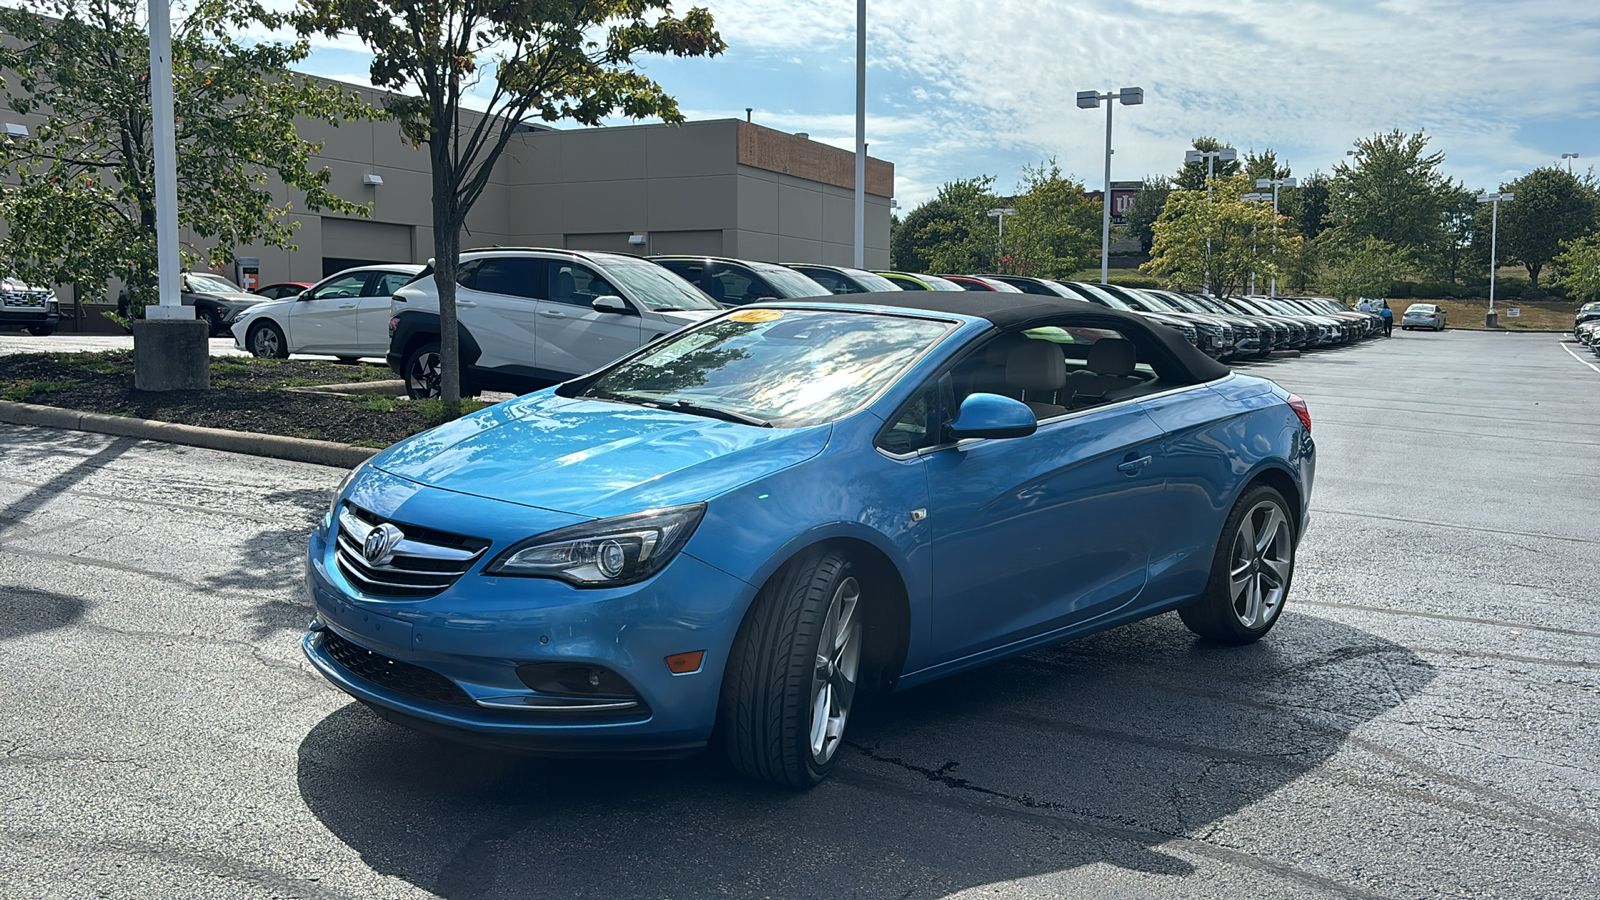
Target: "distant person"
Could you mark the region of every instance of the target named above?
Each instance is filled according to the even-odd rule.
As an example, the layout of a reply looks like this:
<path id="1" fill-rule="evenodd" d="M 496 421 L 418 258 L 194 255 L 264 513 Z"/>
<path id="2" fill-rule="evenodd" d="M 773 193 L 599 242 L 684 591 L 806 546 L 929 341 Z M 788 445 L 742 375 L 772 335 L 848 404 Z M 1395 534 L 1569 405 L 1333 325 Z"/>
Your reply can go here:
<path id="1" fill-rule="evenodd" d="M 1394 315 L 1386 300 L 1381 302 L 1381 307 L 1378 311 L 1382 319 L 1383 332 L 1385 337 L 1391 337 Z"/>
<path id="2" fill-rule="evenodd" d="M 1362 297 L 1356 309 L 1361 312 L 1372 312 L 1371 300 Z"/>

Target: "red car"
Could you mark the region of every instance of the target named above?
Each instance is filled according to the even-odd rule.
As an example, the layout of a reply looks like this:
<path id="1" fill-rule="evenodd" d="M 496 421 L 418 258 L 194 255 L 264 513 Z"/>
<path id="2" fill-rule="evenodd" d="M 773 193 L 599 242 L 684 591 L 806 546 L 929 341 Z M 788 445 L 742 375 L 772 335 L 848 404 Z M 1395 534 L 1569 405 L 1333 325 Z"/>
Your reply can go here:
<path id="1" fill-rule="evenodd" d="M 273 300 L 293 298 L 311 287 L 312 283 L 296 282 L 281 282 L 268 285 L 258 289 L 253 293 Z"/>

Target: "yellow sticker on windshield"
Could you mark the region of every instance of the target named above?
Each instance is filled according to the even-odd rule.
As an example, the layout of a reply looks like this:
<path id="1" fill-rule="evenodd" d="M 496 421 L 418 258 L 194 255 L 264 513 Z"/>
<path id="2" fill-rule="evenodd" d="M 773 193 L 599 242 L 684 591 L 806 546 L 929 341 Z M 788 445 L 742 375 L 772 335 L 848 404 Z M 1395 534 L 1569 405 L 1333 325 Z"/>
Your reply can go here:
<path id="1" fill-rule="evenodd" d="M 732 313 L 727 318 L 732 321 L 747 323 L 757 323 L 774 321 L 783 318 L 783 312 L 778 310 L 762 309 L 754 309 L 750 310 L 743 310 Z"/>

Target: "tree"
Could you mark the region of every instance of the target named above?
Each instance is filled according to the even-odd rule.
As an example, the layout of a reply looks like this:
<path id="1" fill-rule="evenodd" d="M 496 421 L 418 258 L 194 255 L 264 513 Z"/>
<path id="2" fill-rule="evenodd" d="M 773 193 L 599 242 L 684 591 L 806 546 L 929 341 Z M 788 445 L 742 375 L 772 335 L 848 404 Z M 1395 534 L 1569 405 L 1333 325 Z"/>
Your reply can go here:
<path id="1" fill-rule="evenodd" d="M 1537 169 L 1500 188 L 1515 194 L 1513 202 L 1502 203 L 1499 213 L 1499 249 L 1504 261 L 1525 266 L 1533 287 L 1537 288 L 1542 269 L 1561 251 L 1561 243 L 1585 236 L 1600 227 L 1600 194 L 1591 178 L 1571 175 L 1562 167 L 1552 165 Z"/>
<path id="2" fill-rule="evenodd" d="M 1024 166 L 1024 175 L 1012 204 L 1016 211 L 1007 224 L 998 267 L 1002 273 L 1047 278 L 1069 278 L 1092 263 L 1099 245 L 1102 211 L 1100 205 L 1089 199 L 1082 184 L 1063 176 L 1054 159 L 1035 166 Z"/>
<path id="3" fill-rule="evenodd" d="M 1318 240 L 1325 265 L 1321 280 L 1323 287 L 1342 298 L 1366 297 L 1380 297 L 1387 294 L 1391 285 L 1410 271 L 1414 263 L 1411 251 L 1370 236 L 1363 237 L 1351 244 L 1341 240 L 1338 231 L 1329 231 Z"/>
<path id="4" fill-rule="evenodd" d="M 1253 150 L 1247 151 L 1244 157 L 1244 173 L 1253 186 L 1258 179 L 1281 179 L 1288 178 L 1292 173 L 1288 165 L 1280 166 L 1277 161 L 1275 151 L 1269 148 L 1257 155 Z"/>
<path id="5" fill-rule="evenodd" d="M 1556 283 L 1563 288 L 1571 299 L 1581 302 L 1600 300 L 1600 231 L 1586 236 L 1569 240 L 1562 245 L 1562 251 L 1551 260 L 1557 272 Z"/>
<path id="6" fill-rule="evenodd" d="M 103 285 L 113 276 L 126 282 L 135 311 L 153 296 L 156 267 L 154 164 L 147 33 L 141 3 L 133 0 L 25 0 L 19 7 L 0 7 L 0 31 L 10 37 L 0 49 L 0 69 L 14 73 L 4 98 L 16 112 L 47 114 L 29 137 L 0 142 L 0 176 L 11 182 L 0 194 L 0 213 L 11 226 L 0 252 L 15 275 L 34 283 Z M 275 28 L 282 20 L 254 2 L 199 0 L 174 27 L 173 48 L 179 226 L 206 243 L 212 264 L 226 263 L 236 245 L 254 242 L 292 248 L 293 226 L 286 216 L 291 204 L 275 201 L 267 181 L 274 176 L 299 193 L 306 208 L 352 214 L 366 211 L 328 192 L 328 170 L 310 171 L 310 158 L 321 146 L 298 138 L 294 127 L 299 116 L 337 123 L 371 112 L 356 95 L 283 73 L 308 55 L 307 43 L 240 43 L 236 34 L 259 25 Z M 186 265 L 198 255 L 184 247 Z"/>
<path id="7" fill-rule="evenodd" d="M 1239 174 L 1241 170 L 1238 160 L 1227 161 L 1218 159 L 1182 163 L 1172 183 L 1173 188 L 1179 190 L 1204 190 L 1209 168 L 1214 178 L 1228 178 Z M 1200 137 L 1193 140 L 1191 147 L 1195 150 L 1210 152 L 1222 149 L 1224 145 L 1214 137 Z"/>
<path id="8" fill-rule="evenodd" d="M 1453 285 L 1459 284 L 1466 271 L 1467 264 L 1475 258 L 1478 244 L 1483 246 L 1482 259 L 1487 261 L 1488 241 L 1482 239 L 1487 235 L 1488 221 L 1484 220 L 1480 229 L 1477 217 L 1479 205 L 1471 191 L 1461 187 L 1445 193 L 1442 205 L 1441 244 L 1434 256 L 1432 270 L 1438 280 Z"/>
<path id="9" fill-rule="evenodd" d="M 1141 188 L 1132 198 L 1124 215 L 1127 231 L 1139 239 L 1142 253 L 1150 253 L 1154 237 L 1154 223 L 1160 215 L 1168 197 L 1172 191 L 1172 181 L 1162 176 L 1145 179 Z"/>
<path id="10" fill-rule="evenodd" d="M 1140 269 L 1189 288 L 1207 284 L 1214 295 L 1225 296 L 1241 293 L 1247 286 L 1252 273 L 1263 279 L 1280 275 L 1286 262 L 1299 250 L 1299 238 L 1293 234 L 1292 223 L 1282 216 L 1275 217 L 1269 203 L 1244 200 L 1242 195 L 1253 190 L 1253 183 L 1241 176 L 1215 180 L 1209 202 L 1204 190 L 1174 191 L 1169 197 L 1156 224 L 1151 260 Z"/>
<path id="11" fill-rule="evenodd" d="M 1308 242 L 1317 238 L 1327 226 L 1326 220 L 1329 208 L 1330 192 L 1330 179 L 1320 172 L 1313 172 L 1310 176 L 1300 179 L 1295 189 L 1284 192 L 1280 197 L 1280 210 L 1295 222 L 1298 234 Z"/>
<path id="12" fill-rule="evenodd" d="M 697 6 L 678 19 L 664 0 L 304 0 L 294 21 L 300 34 L 357 34 L 374 54 L 369 73 L 374 86 L 398 92 L 386 105 L 412 143 L 428 145 L 432 177 L 434 277 L 440 305 L 441 398 L 449 411 L 460 409 L 461 371 L 455 297 L 461 230 L 470 211 L 487 187 L 495 165 L 520 125 L 536 119 L 552 122 L 568 119 L 590 126 L 617 112 L 635 119 L 658 117 L 672 124 L 684 120 L 674 97 L 634 67 L 636 55 L 716 56 L 726 48 L 709 11 Z M 473 94 L 473 112 L 463 110 L 462 100 L 484 82 L 491 86 L 487 95 Z"/>
<path id="13" fill-rule="evenodd" d="M 991 175 L 944 183 L 933 198 L 907 214 L 891 240 L 892 265 L 901 270 L 930 273 L 967 273 L 994 270 L 997 257 L 997 228 L 986 212 L 999 204 L 999 199 L 992 191 L 994 179 Z"/>
<path id="14" fill-rule="evenodd" d="M 1415 263 L 1433 262 L 1443 245 L 1445 209 L 1462 188 L 1439 171 L 1445 154 L 1426 152 L 1428 138 L 1421 132 L 1410 134 L 1397 130 L 1358 141 L 1354 167 L 1342 161 L 1334 167 L 1328 217 L 1330 226 L 1339 231 L 1338 243 L 1346 247 L 1361 247 L 1367 236 L 1404 251 Z"/>

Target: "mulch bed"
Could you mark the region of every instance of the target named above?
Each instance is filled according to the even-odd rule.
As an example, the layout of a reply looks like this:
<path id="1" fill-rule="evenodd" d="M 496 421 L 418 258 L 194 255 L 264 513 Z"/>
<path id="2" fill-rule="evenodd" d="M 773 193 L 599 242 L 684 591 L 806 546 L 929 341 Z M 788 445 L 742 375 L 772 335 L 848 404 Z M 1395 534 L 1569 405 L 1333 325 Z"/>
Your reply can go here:
<path id="1" fill-rule="evenodd" d="M 290 385 L 332 384 L 394 379 L 387 367 L 319 361 L 213 357 L 210 391 L 145 392 L 134 389 L 134 364 L 131 350 L 103 353 L 20 354 L 0 356 L 0 398 L 63 408 L 198 426 L 382 447 L 438 424 L 440 420 L 438 405 L 388 401 L 383 398 L 323 396 L 285 390 Z"/>

